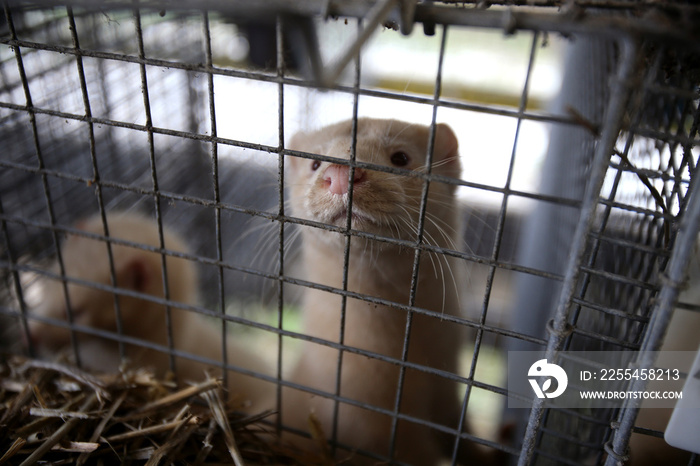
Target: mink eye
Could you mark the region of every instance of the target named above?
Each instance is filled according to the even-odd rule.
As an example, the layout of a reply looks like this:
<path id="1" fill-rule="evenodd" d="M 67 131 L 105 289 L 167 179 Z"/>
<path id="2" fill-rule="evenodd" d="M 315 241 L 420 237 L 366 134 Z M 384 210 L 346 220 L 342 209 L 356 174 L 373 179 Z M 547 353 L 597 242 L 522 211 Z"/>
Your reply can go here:
<path id="1" fill-rule="evenodd" d="M 408 165 L 410 159 L 408 155 L 404 152 L 401 151 L 393 153 L 390 157 L 390 160 L 392 164 L 398 167 L 402 167 Z"/>
<path id="2" fill-rule="evenodd" d="M 316 160 L 314 160 L 311 165 L 312 172 L 313 171 L 315 171 L 320 167 L 321 163 L 320 161 Z"/>

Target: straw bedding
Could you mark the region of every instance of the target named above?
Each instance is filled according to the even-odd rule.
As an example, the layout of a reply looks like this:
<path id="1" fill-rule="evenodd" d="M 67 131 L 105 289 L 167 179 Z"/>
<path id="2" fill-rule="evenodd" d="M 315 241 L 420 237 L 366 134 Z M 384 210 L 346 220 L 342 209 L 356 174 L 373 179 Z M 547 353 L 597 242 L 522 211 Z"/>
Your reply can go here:
<path id="1" fill-rule="evenodd" d="M 186 387 L 178 387 L 167 380 L 160 380 L 145 369 L 125 370 L 117 374 L 98 375 L 88 373 L 68 364 L 40 361 L 17 356 L 0 356 L 0 464 L 33 464 L 37 462 L 56 464 L 237 464 L 261 465 L 274 464 L 331 464 L 327 457 L 301 452 L 276 441 L 274 423 L 270 421 L 270 412 L 248 417 L 224 405 L 220 381 L 212 378 Z"/>

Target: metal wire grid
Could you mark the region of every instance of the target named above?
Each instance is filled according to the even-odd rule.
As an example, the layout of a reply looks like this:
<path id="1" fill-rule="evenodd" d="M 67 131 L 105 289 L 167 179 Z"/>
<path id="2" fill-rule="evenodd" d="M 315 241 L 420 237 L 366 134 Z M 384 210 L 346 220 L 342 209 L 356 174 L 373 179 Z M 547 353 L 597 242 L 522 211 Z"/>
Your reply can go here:
<path id="1" fill-rule="evenodd" d="M 560 298 L 558 311 L 549 328 L 551 335 L 548 348 L 554 358 L 558 351 L 569 349 L 589 349 L 608 350 L 661 348 L 660 333 L 647 330 L 655 295 L 662 288 L 658 278 L 664 275 L 670 250 L 684 256 L 687 267 L 688 245 L 678 246 L 682 252 L 672 248 L 674 224 L 686 205 L 686 190 L 695 170 L 697 140 L 697 108 L 694 104 L 696 87 L 689 82 L 659 85 L 659 63 L 668 58 L 661 50 L 647 51 L 645 56 L 654 57 L 643 82 L 641 92 L 631 92 L 628 83 L 641 81 L 638 68 L 634 68 L 637 58 L 634 44 L 628 44 L 627 55 L 621 60 L 617 82 L 623 88 L 613 92 L 607 117 L 624 109 L 630 120 L 621 139 L 622 149 L 612 150 L 622 162 L 608 164 L 608 157 L 600 153 L 611 149 L 604 146 L 605 132 L 610 130 L 614 139 L 617 129 L 608 127 L 614 121 L 606 120 L 598 149 L 599 173 L 591 177 L 590 183 L 598 182 L 600 186 L 590 189 L 577 231 L 578 257 L 572 253 L 568 262 L 565 292 Z M 615 451 L 607 443 L 604 450 L 600 447 L 612 433 L 610 429 L 618 415 L 615 411 L 587 410 L 567 412 L 543 410 L 536 405 L 532 412 L 525 440 L 525 454 L 520 457 L 520 464 L 526 464 L 539 455 L 538 464 L 577 464 L 572 458 L 589 457 L 597 451 L 594 463 L 603 462 L 607 453 L 609 465 L 626 458 L 625 446 L 631 430 L 622 431 L 616 438 Z M 663 120 L 643 109 L 654 99 L 673 103 L 662 112 Z M 630 149 L 634 140 L 643 142 L 653 134 L 652 150 L 631 155 Z M 638 186 L 643 192 L 618 188 L 625 175 L 641 180 Z M 668 302 L 655 308 L 653 316 L 663 317 L 668 322 L 673 307 Z M 636 164 L 647 164 L 652 158 L 657 165 L 654 170 L 639 169 Z M 615 222 L 614 210 L 628 213 L 622 216 L 622 228 Z M 607 168 L 611 187 L 600 192 Z M 628 423 L 625 429 L 632 429 L 629 414 L 623 409 L 619 415 Z M 578 437 L 587 437 L 588 443 L 571 441 Z M 539 433 L 532 426 L 542 425 Z M 653 158 L 660 152 L 662 161 Z M 630 103 L 624 103 L 631 93 Z"/>
<path id="2" fill-rule="evenodd" d="M 52 214 L 52 210 L 51 191 L 48 187 L 48 183 L 44 183 L 44 190 L 47 201 L 50 219 L 49 224 L 38 222 L 33 222 L 25 218 L 5 216 L 6 224 L 16 223 L 31 226 L 45 228 L 53 232 L 54 236 L 58 236 L 58 232 L 75 231 L 55 225 L 58 223 Z M 62 324 L 74 331 L 79 331 L 116 340 L 121 343 L 140 344 L 143 346 L 169 352 L 173 358 L 170 363 L 174 365 L 174 356 L 188 356 L 171 348 L 164 348 L 148 344 L 147 342 L 139 342 L 129 338 L 120 332 L 116 335 L 85 328 L 81 328 L 68 324 Z M 155 151 L 153 145 L 153 135 L 156 131 L 151 129 L 148 122 L 145 127 L 145 130 L 149 136 L 149 150 L 151 161 L 151 175 L 154 185 L 152 189 L 141 189 L 137 190 L 138 194 L 156 197 L 156 205 L 159 205 L 158 200 L 159 197 L 170 198 L 175 198 L 163 192 L 158 189 L 157 181 L 158 179 L 156 172 L 154 160 L 155 158 Z M 82 93 L 86 103 L 86 115 L 68 114 L 62 111 L 60 117 L 79 119 L 86 119 L 91 127 L 95 124 L 112 124 L 112 121 L 101 121 L 96 119 L 90 115 L 87 87 L 83 79 L 81 85 Z M 74 181 L 78 181 L 86 183 L 92 182 L 95 186 L 103 186 L 106 184 L 101 182 L 95 161 L 94 146 L 94 136 L 91 135 L 92 156 L 93 164 L 94 176 L 90 178 L 70 177 Z M 30 269 L 30 267 L 20 265 L 16 263 L 16 258 L 10 256 L 10 264 L 8 268 L 15 271 L 14 278 L 16 288 L 21 300 L 21 289 L 16 271 Z M 149 105 L 148 96 L 149 85 L 146 79 L 146 75 L 143 71 L 145 64 L 140 64 L 142 71 L 142 88 L 144 91 L 144 106 L 148 109 Z M 211 263 L 222 269 L 230 265 L 221 263 L 221 237 L 219 232 L 217 232 L 217 261 Z M 211 79 L 212 74 L 209 74 L 210 80 L 209 84 L 210 88 L 210 110 L 211 114 L 212 128 L 215 128 L 215 112 L 212 99 L 213 91 Z M 280 336 L 293 336 L 311 339 L 303 335 L 295 335 L 289 332 L 285 332 L 270 326 L 260 326 L 259 328 L 270 331 L 277 331 Z M 217 180 L 216 174 L 217 170 L 216 161 L 218 160 L 216 156 L 216 133 L 212 132 L 211 138 L 214 143 L 212 146 L 212 153 L 214 162 L 213 171 Z M 219 196 L 215 188 L 214 200 L 206 206 L 215 208 L 217 212 L 217 227 L 220 220 L 218 212 L 221 207 L 217 201 Z M 327 345 L 362 354 L 363 352 L 354 348 L 344 347 L 342 343 L 326 342 L 321 342 Z M 55 172 L 46 173 L 41 165 L 39 169 L 34 171 L 41 174 L 44 180 L 49 176 L 66 176 L 66 174 Z M 205 309 L 193 308 L 192 309 L 208 315 L 217 315 L 217 313 Z M 16 56 L 18 65 L 21 66 L 22 62 L 22 56 L 19 48 L 16 48 Z M 386 360 L 395 363 L 401 363 L 401 361 L 394 361 L 381 355 L 373 354 L 367 355 Z M 134 190 L 132 186 L 114 185 L 107 185 L 114 188 Z M 23 82 L 27 95 L 30 95 L 27 77 L 23 77 Z M 353 294 L 343 290 L 330 290 L 345 296 L 353 296 Z M 109 286 L 103 288 L 109 291 L 113 291 L 119 294 L 128 294 Z M 257 211 L 252 213 L 259 215 L 265 215 L 269 218 L 278 218 L 271 214 Z M 245 321 L 226 316 L 224 320 L 235 322 L 245 322 Z M 41 113 L 41 110 L 32 108 L 29 113 L 31 119 L 35 113 Z M 98 197 L 98 204 L 100 209 L 104 212 L 104 201 Z M 156 217 L 161 224 L 162 220 L 159 209 L 156 206 Z M 166 300 L 159 300 L 162 304 L 171 305 L 176 304 L 169 301 L 166 296 Z M 345 400 L 336 393 L 335 396 L 336 401 L 342 401 L 347 402 L 350 400 Z M 143 53 L 142 43 L 139 48 L 140 59 L 144 59 Z M 25 168 L 17 164 L 9 164 L 12 168 L 19 169 Z M 41 152 L 37 144 L 36 151 L 39 159 L 41 162 Z M 7 249 L 12 250 L 10 243 L 9 234 L 7 240 Z M 301 283 L 304 285 L 314 287 L 320 287 L 318 285 L 309 283 Z M 219 283 L 220 289 L 223 275 L 221 271 L 219 274 Z M 68 15 L 74 22 L 72 11 L 68 10 Z M 66 277 L 57 277 L 69 282 L 72 278 Z M 280 229 L 284 229 L 285 222 L 283 220 L 280 224 Z M 78 66 L 81 70 L 82 61 L 78 59 Z M 192 199 L 178 198 L 178 200 L 193 201 Z M 46 112 L 55 116 L 57 112 L 50 111 Z M 281 251 L 283 247 L 283 239 L 281 239 L 280 245 Z M 266 278 L 272 278 L 277 279 L 278 277 L 271 275 Z M 282 193 L 283 186 L 280 182 L 280 193 Z M 31 108 L 31 100 L 26 107 Z M 188 137 L 201 137 L 189 134 Z M 196 258 L 189 256 L 183 256 L 192 258 L 201 260 L 201 258 Z M 34 133 L 38 131 L 35 126 Z M 288 220 L 293 223 L 293 218 Z M 132 125 L 129 129 L 135 129 Z M 285 279 L 283 273 L 281 278 Z M 411 306 L 405 308 L 410 310 Z M 11 15 L 8 16 L 11 22 Z M 280 89 L 283 89 L 281 82 Z M 342 229 L 335 229 L 342 232 Z M 318 393 L 327 396 L 328 394 Z M 205 29 L 207 24 L 205 19 Z M 147 109 L 146 114 L 150 114 Z M 223 361 L 224 366 L 227 361 Z M 406 363 L 402 365 L 406 368 Z M 285 204 L 280 203 L 281 207 Z M 360 298 L 367 299 L 365 296 Z M 26 306 L 22 305 L 23 310 Z M 143 131 L 144 128 L 138 128 Z M 284 101 L 280 98 L 280 102 Z M 284 134 L 281 130 L 280 134 Z M 280 300 L 282 299 L 280 292 Z M 201 200 L 196 201 L 201 203 Z"/>
<path id="3" fill-rule="evenodd" d="M 349 243 L 354 235 L 381 241 L 396 242 L 388 238 L 376 238 L 363 232 L 349 232 L 345 229 L 327 226 L 289 217 L 284 212 L 284 187 L 283 182 L 284 154 L 320 160 L 331 160 L 335 163 L 347 163 L 352 167 L 369 168 L 394 172 L 384 167 L 375 167 L 353 161 L 345 162 L 310 154 L 294 153 L 284 149 L 283 93 L 285 85 L 313 86 L 311 82 L 285 76 L 281 48 L 281 26 L 278 22 L 278 72 L 271 74 L 219 69 L 212 65 L 209 24 L 209 17 L 204 13 L 203 22 L 206 63 L 202 65 L 147 58 L 141 41 L 138 56 L 79 49 L 76 32 L 73 28 L 74 46 L 59 46 L 23 41 L 13 34 L 10 39 L 3 42 L 14 46 L 17 63 L 21 70 L 23 49 L 54 51 L 75 56 L 78 64 L 79 73 L 84 73 L 80 57 L 125 61 L 138 64 L 141 70 L 144 105 L 147 115 L 149 111 L 148 97 L 150 88 L 145 71 L 145 66 L 165 66 L 207 74 L 207 89 L 210 125 L 210 135 L 186 131 L 176 131 L 151 126 L 150 121 L 144 125 L 132 124 L 117 120 L 90 116 L 90 96 L 85 81 L 81 80 L 81 89 L 86 113 L 71 113 L 32 106 L 29 82 L 31 78 L 21 77 L 27 101 L 25 105 L 4 102 L 0 104 L 3 108 L 28 115 L 33 124 L 32 132 L 35 140 L 35 150 L 39 163 L 38 170 L 13 161 L 2 161 L 2 167 L 25 171 L 41 177 L 49 216 L 49 223 L 29 219 L 3 210 L 2 215 L 7 254 L 6 270 L 11 272 L 15 287 L 20 297 L 20 311 L 5 308 L 5 314 L 26 319 L 26 310 L 21 297 L 21 290 L 17 273 L 29 267 L 18 263 L 18 258 L 13 252 L 8 225 L 23 225 L 27 227 L 38 227 L 51 232 L 56 244 L 58 233 L 71 230 L 61 226 L 52 213 L 52 194 L 48 180 L 52 176 L 85 183 L 94 183 L 99 194 L 100 186 L 127 191 L 154 198 L 155 214 L 160 226 L 163 222 L 159 206 L 165 201 L 180 201 L 212 209 L 215 214 L 216 258 L 205 258 L 194 255 L 181 255 L 190 259 L 206 263 L 218 269 L 217 279 L 219 307 L 217 311 L 199 307 L 190 307 L 194 312 L 220 317 L 222 321 L 240 323 L 275 333 L 279 336 L 279 355 L 282 356 L 282 337 L 292 337 L 323 344 L 341 350 L 364 355 L 397 364 L 404 368 L 417 368 L 404 360 L 396 360 L 380 355 L 345 346 L 342 342 L 323 341 L 283 329 L 281 311 L 284 296 L 282 284 L 287 283 L 321 289 L 338 294 L 344 298 L 351 297 L 381 304 L 389 304 L 412 313 L 426 313 L 411 306 L 400 306 L 374 298 L 357 295 L 345 289 L 332 289 L 286 276 L 284 272 L 284 247 L 285 229 L 296 224 L 328 229 L 345 234 Z M 49 170 L 42 164 L 39 131 L 36 122 L 36 115 L 41 115 L 85 122 L 92 129 L 96 125 L 120 127 L 145 133 L 149 139 L 150 171 L 153 186 L 149 188 L 137 187 L 128 184 L 103 182 L 97 169 L 95 150 L 97 142 L 92 134 L 90 140 L 93 165 L 93 176 L 75 176 L 56 170 Z M 240 77 L 277 83 L 278 87 L 280 107 L 278 115 L 279 143 L 277 147 L 253 144 L 221 138 L 216 135 L 216 115 L 213 96 L 214 92 L 213 78 L 215 74 Z M 445 179 L 428 174 L 423 177 L 427 182 L 439 182 L 454 183 L 472 188 L 485 189 L 503 194 L 503 202 L 499 213 L 493 249 L 490 257 L 477 256 L 473 254 L 432 248 L 424 244 L 407 242 L 403 245 L 415 248 L 417 259 L 421 250 L 443 253 L 488 266 L 490 271 L 480 321 L 474 322 L 456 318 L 447 318 L 477 329 L 475 356 L 472 361 L 469 376 L 464 378 L 449 374 L 438 374 L 463 383 L 468 387 L 475 386 L 504 395 L 505 391 L 501 388 L 487 385 L 473 379 L 479 346 L 484 333 L 493 333 L 542 345 L 546 341 L 541 338 L 487 325 L 485 321 L 493 278 L 496 271 L 502 269 L 537 275 L 547 279 L 562 280 L 558 275 L 499 261 L 499 255 L 509 196 L 521 196 L 557 204 L 578 207 L 578 202 L 548 196 L 512 191 L 507 184 L 505 188 L 496 188 L 460 181 Z M 254 149 L 279 155 L 278 211 L 274 213 L 225 203 L 221 201 L 218 147 L 226 145 Z M 213 199 L 205 199 L 159 190 L 153 137 L 159 133 L 189 140 L 202 141 L 210 146 L 214 188 Z M 279 230 L 279 270 L 274 275 L 250 268 L 233 266 L 223 260 L 221 214 L 227 211 L 252 215 L 277 221 Z M 277 326 L 265 325 L 225 314 L 224 299 L 224 269 L 233 269 L 277 282 L 280 287 L 278 295 L 280 312 Z M 527 85 L 523 90 L 520 108 L 514 111 L 440 100 L 439 84 L 432 99 L 428 98 L 401 96 L 386 92 L 360 88 L 359 83 L 359 65 L 356 70 L 355 85 L 351 87 L 338 86 L 338 90 L 353 93 L 356 117 L 357 99 L 366 95 L 414 101 L 433 105 L 434 111 L 439 107 L 448 107 L 480 111 L 517 117 L 518 127 L 523 119 L 531 119 L 576 125 L 577 118 L 537 114 L 526 111 Z M 98 335 L 118 341 L 149 346 L 148 342 L 132 341 L 125 335 L 100 332 L 90 329 L 82 328 L 77 330 Z M 280 363 L 277 376 L 266 378 L 279 384 L 309 391 L 309 387 L 299 387 L 281 379 L 281 358 L 277 358 Z M 611 126 L 602 126 L 610 138 L 617 134 L 616 129 L 621 117 L 609 115 Z M 451 433 L 455 435 L 455 439 L 462 438 L 479 441 L 493 446 L 492 443 L 461 432 L 461 428 Z M 344 399 L 337 390 L 335 394 L 315 393 L 333 399 L 338 403 L 357 403 Z M 530 53 L 529 78 L 538 40 L 535 33 Z M 179 354 L 172 346 L 168 348 L 155 347 L 172 355 L 198 358 L 193 355 Z M 694 136 L 672 135 L 671 139 L 679 139 L 696 145 Z M 470 392 L 469 388 L 465 393 L 463 416 L 466 411 Z M 407 419 L 396 409 L 390 413 L 396 419 Z M 622 163 L 616 165 L 620 172 L 632 169 Z M 6 16 L 10 25 L 14 15 L 6 7 Z M 529 430 L 530 435 L 539 432 L 537 422 Z M 104 201 L 98 201 L 98 209 L 105 211 Z M 625 66 L 633 66 L 628 55 L 628 61 L 622 61 Z M 124 295 L 124 291 L 106 287 L 111 290 Z M 567 439 L 575 443 L 581 440 L 574 437 Z M 577 304 L 588 305 L 582 297 Z M 521 462 L 529 460 L 527 454 L 521 457 Z M 137 36 L 142 37 L 142 30 L 137 27 Z M 167 299 L 160 302 L 169 305 L 174 305 Z M 623 106 L 623 99 L 612 103 Z M 682 193 L 676 190 L 675 195 L 682 199 Z M 505 448 L 509 452 L 517 454 L 517 450 Z M 74 21 L 70 8 L 67 15 Z M 447 29 L 443 29 L 443 44 Z M 598 155 L 599 161 L 608 155 Z M 587 273 L 596 273 L 592 270 L 583 269 Z M 139 12 L 134 15 L 138 24 Z M 517 146 L 517 132 L 513 148 Z M 378 409 L 370 406 L 362 406 L 369 409 Z M 225 324 L 221 329 L 225 336 Z M 423 422 L 417 419 L 409 419 L 416 422 Z M 440 426 L 432 426 L 439 429 L 445 429 Z M 231 369 L 245 370 L 228 366 Z M 638 132 L 644 134 L 644 128 Z M 598 236 L 602 238 L 602 229 Z M 414 269 L 420 265 L 416 262 Z M 455 455 L 458 444 L 456 440 Z M 513 168 L 511 161 L 510 174 Z M 346 257 L 349 250 L 346 246 Z M 593 334 L 599 339 L 603 337 Z M 224 360 L 222 366 L 227 366 Z"/>

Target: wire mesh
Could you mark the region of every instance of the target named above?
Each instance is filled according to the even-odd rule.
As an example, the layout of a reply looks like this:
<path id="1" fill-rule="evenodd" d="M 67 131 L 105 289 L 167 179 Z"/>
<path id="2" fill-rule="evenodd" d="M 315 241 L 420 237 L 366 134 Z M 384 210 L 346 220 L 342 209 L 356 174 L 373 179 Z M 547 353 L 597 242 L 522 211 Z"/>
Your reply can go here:
<path id="1" fill-rule="evenodd" d="M 623 2 L 536 2 L 535 9 L 460 7 L 422 2 L 416 5 L 415 20 L 440 36 L 434 87 L 425 95 L 391 91 L 366 84 L 360 51 L 350 72 L 330 89 L 351 99 L 352 143 L 349 160 L 288 150 L 290 94 L 317 88 L 321 60 L 308 33 L 299 33 L 311 12 L 328 17 L 367 18 L 368 5 L 358 2 L 269 3 L 264 22 L 250 2 L 208 2 L 191 11 L 189 2 L 118 4 L 96 13 L 87 2 L 29 8 L 6 3 L 1 42 L 11 47 L 0 54 L 0 133 L 4 148 L 0 161 L 3 297 L 0 317 L 29 343 L 25 349 L 9 332 L 2 335 L 4 349 L 35 354 L 27 322 L 43 319 L 32 314 L 26 275 L 52 276 L 45 264 L 57 257 L 68 311 L 67 322 L 47 321 L 71 332 L 72 355 L 80 366 L 80 335 L 91 335 L 118 343 L 122 359 L 128 344 L 168 353 L 170 369 L 177 373 L 180 357 L 259 377 L 277 385 L 276 407 L 280 408 L 287 387 L 333 401 L 334 423 L 327 434 L 333 448 L 354 450 L 338 439 L 339 408 L 351 405 L 392 418 L 389 453 L 360 451 L 374 459 L 393 462 L 398 425 L 406 420 L 450 435 L 448 456 L 455 465 L 465 441 L 491 447 L 520 464 L 604 464 L 624 410 L 549 410 L 536 403 L 528 420 L 522 412 L 505 414 L 520 427 L 513 440 L 466 430 L 466 419 L 473 416 L 475 392 L 488 392 L 503 402 L 507 394 L 502 382 L 484 381 L 479 370 L 489 349 L 547 348 L 551 352 L 580 349 L 639 351 L 653 312 L 669 315 L 672 308 L 654 308 L 686 208 L 698 157 L 698 107 L 696 7 L 678 2 L 653 7 Z M 220 322 L 221 358 L 215 362 L 176 348 L 169 318 L 166 346 L 133 337 L 121 325 L 118 296 L 130 295 L 118 286 L 112 257 L 110 282 L 89 284 L 114 293 L 117 329 L 109 331 L 75 325 L 67 286 L 77 281 L 63 270 L 60 246 L 64 233 L 79 233 L 74 223 L 89 214 L 100 213 L 108 237 L 107 211 L 136 210 L 151 214 L 159 229 L 164 296 L 148 300 L 213 318 Z M 399 169 L 371 164 L 354 158 L 359 108 L 366 99 L 415 104 L 429 108 L 432 147 L 436 122 L 453 112 L 506 117 L 515 123 L 504 183 L 498 185 Z M 423 192 L 415 241 L 352 230 L 352 207 L 342 228 L 292 216 L 287 207 L 285 164 L 292 157 L 349 166 L 350 206 L 356 169 L 422 180 Z M 447 37 L 457 26 L 531 34 L 525 55 L 527 64 L 516 105 L 509 107 L 446 97 L 441 83 Z M 364 240 L 398 245 L 415 251 L 409 301 L 400 303 L 355 292 L 347 286 L 352 243 Z M 415 293 L 426 253 L 455 258 L 474 270 L 472 308 L 467 316 L 447 315 L 415 306 Z M 467 215 L 463 249 L 438 247 L 423 239 L 425 208 L 431 184 L 453 184 L 465 192 L 498 196 L 498 202 L 486 209 L 463 201 Z M 469 329 L 473 335 L 464 367 L 455 374 L 408 360 L 413 316 L 428 316 Z M 357 300 L 407 313 L 402 353 L 397 356 L 350 345 L 344 339 L 346 301 Z M 271 96 L 265 118 L 275 123 L 264 142 L 231 137 L 222 117 L 222 79 L 261 84 Z M 401 411 L 404 377 L 411 369 L 444 378 L 459 385 L 461 410 L 454 426 L 440 425 Z M 342 370 L 346 355 L 358 355 L 400 367 L 393 408 L 376 406 L 343 396 Z M 299 272 L 300 229 L 325 229 L 345 236 L 343 281 L 339 288 L 309 281 Z M 560 100 L 553 109 L 533 109 L 530 89 L 542 44 L 554 33 L 574 37 Z M 338 351 L 334 389 L 330 392 L 286 378 L 287 355 L 300 340 Z M 341 297 L 338 340 L 309 335 L 289 324 L 289 307 L 298 306 L 307 288 Z M 228 38 L 234 22 L 239 29 L 265 27 L 274 46 L 268 69 L 253 69 L 225 61 L 217 48 L 220 34 Z M 538 190 L 525 190 L 512 183 L 521 146 L 521 127 L 530 121 L 551 125 L 551 139 Z M 226 346 L 239 335 L 228 332 L 233 326 L 273 337 L 275 370 L 262 374 L 228 361 Z M 202 302 L 195 305 L 171 300 L 166 257 L 181 257 L 196 264 L 201 276 Z M 190 252 L 169 251 L 163 237 L 164 228 L 174 228 L 189 240 Z M 406 27 L 397 7 L 383 19 L 387 27 Z M 528 217 L 512 207 L 523 201 L 535 206 Z M 257 300 L 272 307 L 274 312 L 254 312 Z M 512 292 L 499 315 L 498 296 Z M 276 419 L 276 430 L 299 431 Z"/>

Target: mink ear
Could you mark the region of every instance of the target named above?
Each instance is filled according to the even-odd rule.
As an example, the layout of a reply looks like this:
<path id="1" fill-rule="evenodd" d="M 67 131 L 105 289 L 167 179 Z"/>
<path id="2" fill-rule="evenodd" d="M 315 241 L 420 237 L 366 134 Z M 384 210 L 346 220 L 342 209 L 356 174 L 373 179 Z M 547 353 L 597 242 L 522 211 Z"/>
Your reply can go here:
<path id="1" fill-rule="evenodd" d="M 139 258 L 134 258 L 123 264 L 116 269 L 117 277 L 117 282 L 118 286 L 142 293 L 146 293 L 152 281 L 152 276 L 151 271 L 146 262 Z"/>
<path id="2" fill-rule="evenodd" d="M 450 127 L 443 123 L 436 125 L 435 142 L 433 158 L 433 163 L 439 163 L 439 172 L 444 175 L 455 178 L 460 178 L 461 171 L 461 167 L 458 149 L 458 141 L 454 133 Z"/>
<path id="3" fill-rule="evenodd" d="M 325 128 L 321 130 L 309 131 L 301 131 L 294 134 L 290 139 L 288 144 L 286 145 L 287 149 L 310 153 L 321 153 L 329 138 L 333 138 L 339 134 L 342 134 L 337 127 L 337 125 L 335 125 L 329 129 Z"/>
<path id="4" fill-rule="evenodd" d="M 306 136 L 304 132 L 296 132 L 290 139 L 286 147 L 287 149 L 299 151 L 304 151 L 303 146 L 303 142 Z"/>

